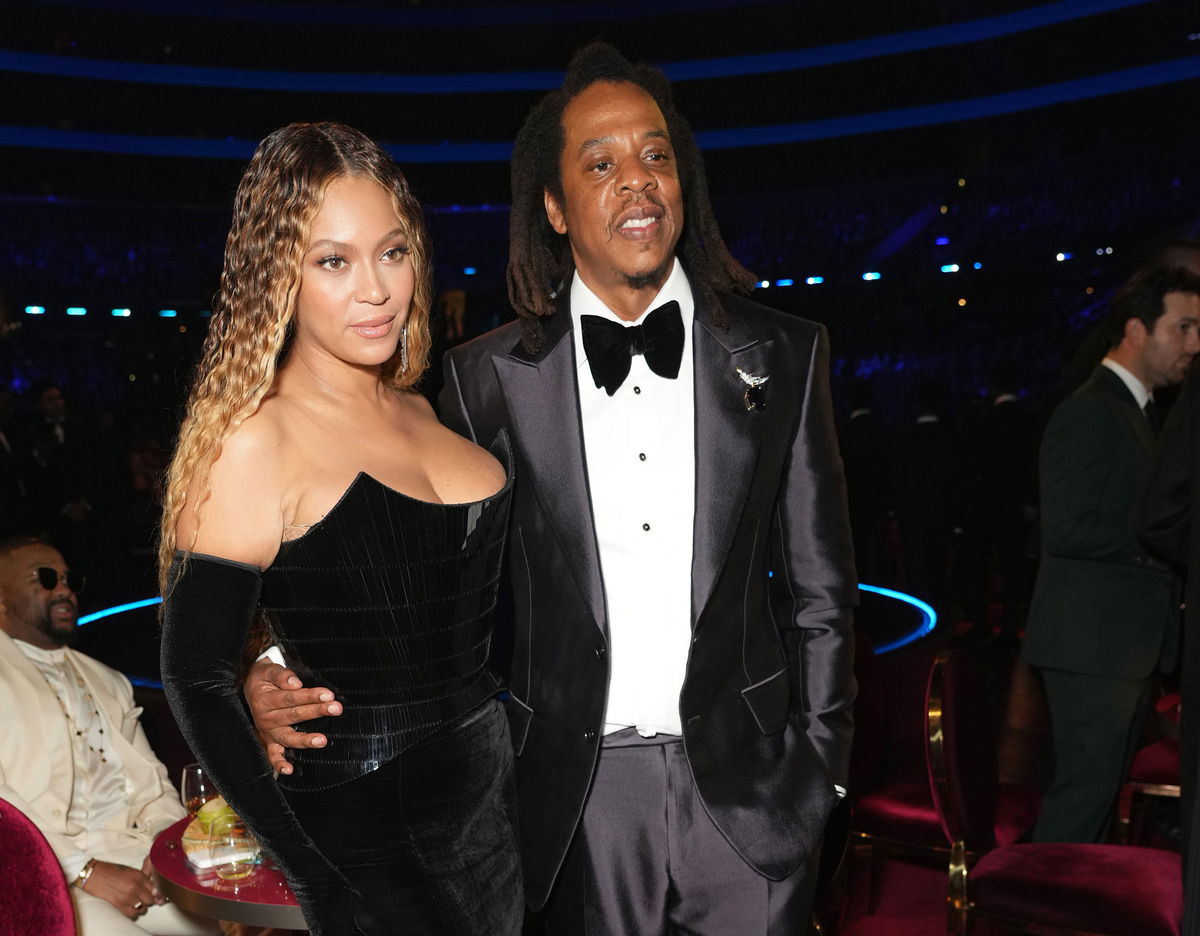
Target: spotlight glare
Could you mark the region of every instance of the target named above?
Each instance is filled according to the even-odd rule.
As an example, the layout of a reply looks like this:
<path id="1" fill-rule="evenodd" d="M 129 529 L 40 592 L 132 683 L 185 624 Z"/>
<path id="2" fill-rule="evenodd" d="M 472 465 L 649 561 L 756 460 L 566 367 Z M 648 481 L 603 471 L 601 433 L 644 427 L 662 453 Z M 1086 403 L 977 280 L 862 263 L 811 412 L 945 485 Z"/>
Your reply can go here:
<path id="1" fill-rule="evenodd" d="M 158 316 L 162 318 L 173 318 L 177 317 L 177 310 L 171 309 L 163 309 L 158 311 Z"/>
<path id="2" fill-rule="evenodd" d="M 477 269 L 472 266 L 467 266 L 469 267 L 464 267 L 463 272 L 464 275 L 471 276 L 476 275 Z"/>
<path id="3" fill-rule="evenodd" d="M 959 307 L 965 307 L 967 304 L 967 298 L 960 298 L 957 303 Z"/>
<path id="4" fill-rule="evenodd" d="M 771 282 L 767 280 L 761 280 L 758 284 L 758 288 L 769 288 Z"/>
<path id="5" fill-rule="evenodd" d="M 881 273 L 876 271 L 870 271 L 862 273 L 862 279 L 865 281 L 875 281 L 881 279 Z"/>
<path id="6" fill-rule="evenodd" d="M 808 276 L 805 281 L 807 285 L 816 285 L 821 284 L 825 281 L 823 276 Z"/>
<path id="7" fill-rule="evenodd" d="M 1070 252 L 1060 252 L 1056 254 L 1056 259 L 1059 263 L 1073 258 L 1073 254 Z"/>
<path id="8" fill-rule="evenodd" d="M 776 287 L 785 287 L 794 285 L 794 280 L 791 278 L 783 278 L 781 279 L 777 279 L 775 283 Z"/>
<path id="9" fill-rule="evenodd" d="M 88 313 L 85 307 L 67 307 L 66 312 L 67 316 L 77 317 L 84 316 Z"/>
<path id="10" fill-rule="evenodd" d="M 26 306 L 24 310 L 25 314 L 30 315 L 45 315 L 45 307 L 34 305 L 30 306 Z"/>
<path id="11" fill-rule="evenodd" d="M 977 261 L 973 263 L 973 268 L 976 270 L 981 270 L 982 268 L 982 263 L 978 261 Z"/>
<path id="12" fill-rule="evenodd" d="M 950 264 L 945 264 L 940 267 L 940 271 L 943 273 L 958 273 L 960 268 L 957 263 L 952 263 Z"/>
<path id="13" fill-rule="evenodd" d="M 110 314 L 114 317 L 120 317 L 125 318 L 131 316 L 131 310 L 128 308 L 113 308 Z"/>
<path id="14" fill-rule="evenodd" d="M 966 178 L 960 177 L 957 181 L 957 185 L 961 188 L 966 186 L 967 182 Z"/>
<path id="15" fill-rule="evenodd" d="M 1113 248 L 1110 246 L 1105 248 L 1105 255 L 1110 255 L 1114 253 Z"/>

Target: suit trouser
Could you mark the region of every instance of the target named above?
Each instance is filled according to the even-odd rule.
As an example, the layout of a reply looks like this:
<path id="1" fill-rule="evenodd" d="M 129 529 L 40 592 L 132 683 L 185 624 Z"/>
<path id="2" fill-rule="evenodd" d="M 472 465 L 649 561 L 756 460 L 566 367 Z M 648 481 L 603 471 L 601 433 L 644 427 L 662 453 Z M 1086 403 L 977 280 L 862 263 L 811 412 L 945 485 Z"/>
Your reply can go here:
<path id="1" fill-rule="evenodd" d="M 1054 778 L 1044 798 L 1033 836 L 1039 842 L 1103 842 L 1109 837 L 1117 795 L 1132 760 L 1148 704 L 1150 680 L 1125 680 L 1053 669 L 1041 669 L 1052 725 L 1055 760 Z"/>
<path id="2" fill-rule="evenodd" d="M 146 936 L 151 933 L 160 936 L 210 936 L 221 933 L 216 920 L 189 914 L 171 903 L 149 907 L 146 912 L 135 921 L 131 920 L 106 901 L 71 887 L 71 894 L 75 907 L 78 936 Z"/>
<path id="3" fill-rule="evenodd" d="M 639 737 L 633 728 L 607 735 L 579 829 L 569 850 L 544 917 L 552 936 L 652 936 L 669 933 L 702 936 L 791 936 L 805 931 L 812 901 L 819 855 L 813 853 L 790 878 L 775 883 L 761 876 L 740 857 L 708 816 L 693 782 L 681 739 L 675 736 Z"/>

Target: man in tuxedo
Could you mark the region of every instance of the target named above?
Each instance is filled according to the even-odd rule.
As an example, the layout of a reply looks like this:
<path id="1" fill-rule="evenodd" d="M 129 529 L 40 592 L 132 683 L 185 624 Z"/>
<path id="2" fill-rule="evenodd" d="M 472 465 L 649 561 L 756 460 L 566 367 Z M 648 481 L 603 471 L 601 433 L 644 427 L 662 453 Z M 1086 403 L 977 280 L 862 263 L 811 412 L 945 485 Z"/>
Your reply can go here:
<path id="1" fill-rule="evenodd" d="M 217 922 L 188 915 L 162 898 L 152 878 L 148 855 L 155 834 L 186 814 L 143 732 L 127 678 L 71 647 L 78 613 L 75 590 L 82 586 L 56 549 L 31 537 L 17 535 L 0 539 L 0 795 L 28 816 L 48 840 L 71 887 L 80 936 L 130 936 L 219 933 Z"/>
<path id="2" fill-rule="evenodd" d="M 1178 593 L 1171 571 L 1141 546 L 1136 535 L 1136 502 L 1155 444 L 1153 390 L 1180 382 L 1200 345 L 1200 280 L 1187 270 L 1149 267 L 1137 272 L 1114 298 L 1109 318 L 1110 351 L 1088 380 L 1053 412 L 1041 444 L 1042 557 L 1027 624 L 1022 657 L 1042 673 L 1054 734 L 1055 772 L 1033 835 L 1038 841 L 1099 842 L 1107 838 L 1116 796 L 1134 751 L 1154 672 L 1173 668 L 1178 636 Z"/>
<path id="3" fill-rule="evenodd" d="M 828 391 L 826 335 L 821 327 L 742 299 L 755 279 L 728 254 L 711 213 L 700 154 L 660 72 L 632 65 L 610 46 L 594 43 L 573 58 L 563 86 L 534 107 L 513 149 L 509 284 L 520 320 L 449 352 L 440 407 L 446 424 L 483 445 L 507 429 L 518 460 L 509 547 L 516 614 L 509 709 L 516 760 L 526 898 L 554 934 L 795 934 L 805 927 L 823 829 L 848 772 L 853 697 L 851 608 L 856 594 L 844 486 Z M 247 690 L 260 728 L 271 728 L 267 696 L 250 678 Z M 280 692 L 279 705 L 312 699 Z M 327 713 L 322 705 L 286 716 Z"/>

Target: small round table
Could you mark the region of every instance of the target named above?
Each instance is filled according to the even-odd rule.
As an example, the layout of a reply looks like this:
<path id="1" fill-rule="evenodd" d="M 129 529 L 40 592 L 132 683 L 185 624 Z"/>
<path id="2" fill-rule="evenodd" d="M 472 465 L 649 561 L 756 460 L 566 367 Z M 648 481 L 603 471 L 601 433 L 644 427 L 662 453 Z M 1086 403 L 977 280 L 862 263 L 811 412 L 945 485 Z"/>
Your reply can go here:
<path id="1" fill-rule="evenodd" d="M 197 871 L 187 862 L 180 841 L 182 833 L 192 819 L 189 815 L 165 829 L 156 837 L 150 852 L 150 858 L 161 892 L 183 910 L 216 919 L 256 926 L 307 931 L 307 926 L 294 896 L 281 872 L 265 864 L 259 865 L 251 876 L 238 881 L 222 881 L 214 871 Z"/>

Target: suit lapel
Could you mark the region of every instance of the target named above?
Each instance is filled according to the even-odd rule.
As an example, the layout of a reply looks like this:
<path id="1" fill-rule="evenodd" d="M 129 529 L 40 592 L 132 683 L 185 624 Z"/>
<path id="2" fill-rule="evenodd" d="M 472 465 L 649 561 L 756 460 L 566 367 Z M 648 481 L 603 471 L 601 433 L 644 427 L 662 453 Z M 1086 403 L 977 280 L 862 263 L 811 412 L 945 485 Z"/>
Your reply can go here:
<path id="1" fill-rule="evenodd" d="M 1147 455 L 1153 453 L 1156 444 L 1153 430 L 1145 413 L 1139 406 L 1135 397 L 1119 376 L 1107 367 L 1101 364 L 1098 368 L 1098 383 L 1118 404 L 1118 410 Z"/>
<path id="2" fill-rule="evenodd" d="M 696 467 L 695 510 L 692 574 L 693 626 L 710 597 L 727 557 L 735 530 L 750 490 L 772 394 L 769 381 L 761 387 L 768 409 L 748 410 L 745 398 L 747 387 L 737 370 L 759 377 L 771 375 L 773 341 L 760 335 L 739 318 L 733 318 L 727 331 L 713 324 L 711 314 L 698 299 L 693 332 Z"/>
<path id="3" fill-rule="evenodd" d="M 0 665 L 14 675 L 9 682 L 18 701 L 19 711 L 36 712 L 40 725 L 40 735 L 51 749 L 66 752 L 66 763 L 71 764 L 70 734 L 56 697 L 39 670 L 16 645 L 14 640 L 6 634 L 0 632 Z M 29 758 L 35 787 L 42 788 L 49 784 L 51 775 L 49 759 Z M 57 756 L 53 759 L 56 765 L 63 761 Z M 55 745 L 55 739 L 59 740 L 59 745 Z"/>
<path id="4" fill-rule="evenodd" d="M 508 408 L 515 446 L 521 451 L 523 468 L 533 477 L 517 481 L 536 498 L 559 545 L 561 555 L 569 567 L 597 622 L 604 619 L 604 596 L 588 485 L 581 422 L 571 315 L 566 304 L 544 322 L 545 340 L 540 351 L 529 355 L 520 345 L 493 358 L 497 377 Z"/>

